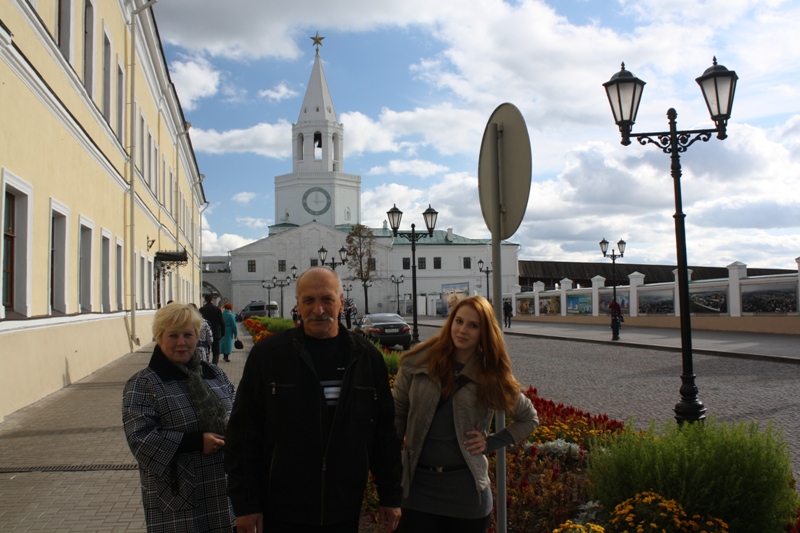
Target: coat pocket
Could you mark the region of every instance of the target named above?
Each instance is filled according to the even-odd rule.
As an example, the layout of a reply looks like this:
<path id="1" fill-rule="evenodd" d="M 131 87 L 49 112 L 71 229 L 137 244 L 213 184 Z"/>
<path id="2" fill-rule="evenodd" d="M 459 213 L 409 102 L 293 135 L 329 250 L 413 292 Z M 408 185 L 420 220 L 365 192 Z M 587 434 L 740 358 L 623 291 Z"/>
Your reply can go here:
<path id="1" fill-rule="evenodd" d="M 171 463 L 166 475 L 158 476 L 155 484 L 159 506 L 162 510 L 170 512 L 184 511 L 195 507 L 196 476 L 194 460 L 190 454 L 182 454 Z"/>

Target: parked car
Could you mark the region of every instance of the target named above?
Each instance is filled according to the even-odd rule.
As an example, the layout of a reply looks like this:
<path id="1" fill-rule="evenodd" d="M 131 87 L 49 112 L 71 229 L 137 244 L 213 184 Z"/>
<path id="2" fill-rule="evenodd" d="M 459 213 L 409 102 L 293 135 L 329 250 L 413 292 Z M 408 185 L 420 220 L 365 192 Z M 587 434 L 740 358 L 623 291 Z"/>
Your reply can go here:
<path id="1" fill-rule="evenodd" d="M 278 305 L 276 301 L 272 301 L 268 304 L 264 301 L 252 301 L 244 307 L 236 316 L 237 321 L 241 321 L 252 316 L 277 316 Z"/>
<path id="2" fill-rule="evenodd" d="M 411 328 L 400 315 L 392 313 L 378 313 L 366 315 L 357 320 L 354 327 L 354 331 L 363 335 L 369 339 L 377 340 L 381 345 L 389 347 L 397 345 L 401 345 L 403 349 L 408 350 L 411 344 Z"/>

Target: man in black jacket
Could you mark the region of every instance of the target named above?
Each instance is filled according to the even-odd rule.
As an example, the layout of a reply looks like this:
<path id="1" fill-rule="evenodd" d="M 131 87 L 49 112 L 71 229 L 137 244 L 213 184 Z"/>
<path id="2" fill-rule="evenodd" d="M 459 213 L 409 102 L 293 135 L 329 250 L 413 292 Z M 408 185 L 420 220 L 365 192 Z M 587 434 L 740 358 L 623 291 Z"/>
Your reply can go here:
<path id="1" fill-rule="evenodd" d="M 215 366 L 219 363 L 220 349 L 220 340 L 225 332 L 225 328 L 221 310 L 213 304 L 213 296 L 210 294 L 205 294 L 205 304 L 199 310 L 204 319 L 208 322 L 213 335 L 212 350 L 213 357 L 212 362 Z"/>
<path id="2" fill-rule="evenodd" d="M 401 487 L 400 444 L 394 428 L 394 404 L 383 357 L 372 344 L 341 326 L 338 321 L 344 302 L 341 281 L 334 271 L 325 267 L 313 267 L 297 279 L 297 308 L 303 325 L 268 337 L 255 345 L 248 356 L 227 430 L 225 449 L 225 465 L 228 476 L 228 492 L 234 508 L 238 533 L 357 533 L 362 501 L 369 471 L 374 476 L 379 498 L 379 521 L 384 532 L 395 531 L 400 515 Z"/>

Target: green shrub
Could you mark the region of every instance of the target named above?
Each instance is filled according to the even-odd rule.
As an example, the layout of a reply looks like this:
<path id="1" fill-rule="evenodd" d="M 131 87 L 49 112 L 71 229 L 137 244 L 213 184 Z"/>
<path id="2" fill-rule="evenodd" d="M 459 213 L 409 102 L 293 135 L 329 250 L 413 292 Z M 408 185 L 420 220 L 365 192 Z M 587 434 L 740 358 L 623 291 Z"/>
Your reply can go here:
<path id="1" fill-rule="evenodd" d="M 264 327 L 271 333 L 276 333 L 294 328 L 295 324 L 291 319 L 278 317 L 259 317 L 259 320 Z"/>
<path id="2" fill-rule="evenodd" d="M 787 445 L 780 432 L 775 432 L 771 424 L 762 433 L 755 421 L 733 424 L 719 423 L 713 417 L 703 423 L 683 424 L 667 423 L 659 430 L 653 423 L 647 431 L 640 432 L 627 428 L 588 456 L 587 470 L 592 494 L 607 509 L 614 509 L 617 505 L 639 493 L 652 491 L 681 504 L 689 515 L 714 516 L 728 524 L 732 533 L 778 533 L 783 531 L 794 515 L 798 504 Z"/>
<path id="3" fill-rule="evenodd" d="M 387 367 L 388 374 L 391 376 L 396 376 L 399 366 L 399 362 L 401 357 L 400 353 L 392 351 L 388 353 L 384 352 L 383 357 Z"/>

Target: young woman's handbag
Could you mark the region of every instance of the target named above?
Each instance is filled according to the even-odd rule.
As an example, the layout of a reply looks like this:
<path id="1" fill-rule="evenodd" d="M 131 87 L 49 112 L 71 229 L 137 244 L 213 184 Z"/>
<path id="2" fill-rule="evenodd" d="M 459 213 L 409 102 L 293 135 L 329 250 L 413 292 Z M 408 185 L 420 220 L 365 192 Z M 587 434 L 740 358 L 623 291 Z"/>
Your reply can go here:
<path id="1" fill-rule="evenodd" d="M 243 349 L 243 342 L 237 338 L 236 338 L 234 343 L 234 347 L 237 349 Z"/>

